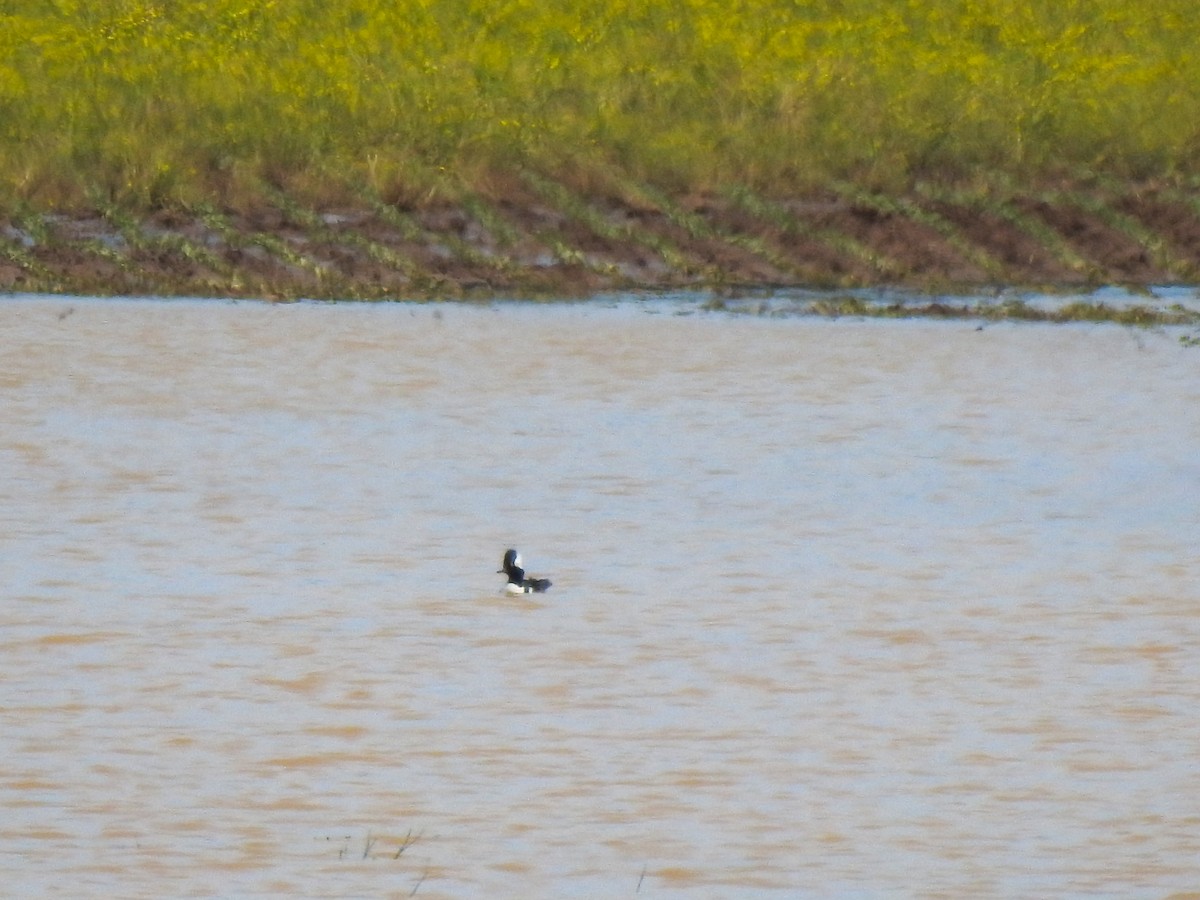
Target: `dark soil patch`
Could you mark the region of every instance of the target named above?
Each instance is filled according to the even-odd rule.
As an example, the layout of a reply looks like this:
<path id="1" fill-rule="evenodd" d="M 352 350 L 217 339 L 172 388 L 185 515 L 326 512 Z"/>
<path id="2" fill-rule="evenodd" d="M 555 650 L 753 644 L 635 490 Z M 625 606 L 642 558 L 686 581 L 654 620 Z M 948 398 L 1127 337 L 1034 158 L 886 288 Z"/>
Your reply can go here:
<path id="1" fill-rule="evenodd" d="M 896 213 L 857 203 L 827 214 L 824 226 L 846 234 L 890 260 L 906 280 L 929 280 L 956 283 L 981 283 L 986 281 L 986 274 L 966 260 L 933 228 Z"/>
<path id="2" fill-rule="evenodd" d="M 1063 237 L 1070 246 L 1099 272 L 1105 273 L 1105 279 L 1114 282 L 1152 284 L 1171 280 L 1170 274 L 1156 266 L 1149 251 L 1129 236 L 1121 233 L 1098 217 L 1069 202 L 1052 204 L 1041 199 L 1021 202 L 1026 213 L 1038 216 Z"/>
<path id="3" fill-rule="evenodd" d="M 1200 216 L 1195 208 L 1179 199 L 1153 192 L 1149 193 L 1132 193 L 1121 198 L 1117 205 L 1119 210 L 1135 218 L 1148 230 L 1161 238 L 1170 257 L 1177 262 L 1178 271 L 1172 272 L 1175 277 L 1190 280 L 1200 278 L 1200 269 L 1195 254 L 1200 245 Z"/>
<path id="4" fill-rule="evenodd" d="M 1195 278 L 1200 271 L 1200 214 L 1191 192 L 1133 186 L 1080 201 L 1070 187 L 1003 199 L 1023 216 L 1046 224 L 1047 233 L 1023 227 L 977 202 L 915 199 L 909 206 L 886 197 L 849 199 L 830 193 L 745 202 L 724 194 L 684 196 L 658 202 L 636 194 L 574 195 L 561 185 L 542 194 L 515 180 L 502 190 L 457 203 L 438 201 L 402 206 L 350 201 L 335 207 L 305 207 L 302 198 L 284 197 L 217 212 L 180 208 L 102 214 L 92 209 L 0 220 L 0 289 L 71 293 L 293 297 L 353 299 L 531 295 L 578 296 L 611 290 L 848 285 L 977 288 L 996 284 L 1163 283 Z M 1080 272 L 1062 254 L 1058 238 L 1088 265 Z"/>
<path id="5" fill-rule="evenodd" d="M 945 203 L 931 203 L 930 207 L 955 227 L 967 242 L 978 247 L 996 261 L 1004 270 L 1004 281 L 1031 281 L 1045 283 L 1067 283 L 1078 277 L 1078 273 L 1059 259 L 1052 249 L 1012 222 L 994 213 L 970 206 Z"/>

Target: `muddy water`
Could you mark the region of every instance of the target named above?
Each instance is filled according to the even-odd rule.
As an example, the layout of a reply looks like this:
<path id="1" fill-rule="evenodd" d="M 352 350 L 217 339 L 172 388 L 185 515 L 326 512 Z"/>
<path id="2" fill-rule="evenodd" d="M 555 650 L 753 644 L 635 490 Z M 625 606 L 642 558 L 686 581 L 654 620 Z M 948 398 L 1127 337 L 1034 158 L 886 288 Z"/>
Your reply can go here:
<path id="1" fill-rule="evenodd" d="M 473 897 L 1162 897 L 1200 887 L 1200 356 L 1169 334 L 1116 328 L 746 319 L 636 307 L 283 306 L 31 299 L 0 304 L 0 589 L 0 882 L 10 896 Z M 544 598 L 503 598 L 495 570 L 507 545 L 556 583 Z"/>

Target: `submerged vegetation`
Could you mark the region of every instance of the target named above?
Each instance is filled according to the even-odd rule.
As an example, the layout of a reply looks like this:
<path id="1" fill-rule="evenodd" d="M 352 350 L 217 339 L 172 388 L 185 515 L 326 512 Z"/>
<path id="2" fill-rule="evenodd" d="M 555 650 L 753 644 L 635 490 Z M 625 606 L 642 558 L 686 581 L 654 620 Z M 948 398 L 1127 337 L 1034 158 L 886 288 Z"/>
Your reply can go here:
<path id="1" fill-rule="evenodd" d="M 1033 300 L 1018 296 L 990 298 L 984 296 L 956 297 L 952 300 L 921 297 L 890 299 L 833 292 L 816 296 L 788 296 L 759 299 L 748 297 L 732 299 L 712 296 L 702 309 L 736 314 L 780 317 L 803 316 L 823 317 L 962 319 L 979 320 L 983 322 L 1107 323 L 1145 327 L 1178 326 L 1200 327 L 1200 309 L 1156 301 L 1148 303 L 1108 303 L 1092 299 L 1073 300 L 1056 305 L 1043 298 Z M 1184 334 L 1179 339 L 1184 345 L 1193 346 L 1197 343 L 1196 335 Z"/>
<path id="2" fill-rule="evenodd" d="M 1195 281 L 1200 264 L 1200 57 L 1194 50 L 1194 8 L 1182 1 L 1083 0 L 1041 5 L 1000 0 L 733 0 L 579 0 L 564 7 L 533 2 L 316 0 L 8 0 L 0 34 L 0 289 L 366 297 L 582 292 L 628 287 L 905 283 L 958 284 Z"/>

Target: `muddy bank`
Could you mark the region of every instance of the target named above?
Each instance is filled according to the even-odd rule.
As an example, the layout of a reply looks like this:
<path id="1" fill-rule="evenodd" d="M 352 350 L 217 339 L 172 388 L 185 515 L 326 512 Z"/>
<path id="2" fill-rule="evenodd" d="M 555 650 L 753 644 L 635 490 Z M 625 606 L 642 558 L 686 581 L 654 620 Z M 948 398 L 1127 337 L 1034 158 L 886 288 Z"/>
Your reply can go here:
<path id="1" fill-rule="evenodd" d="M 113 207 L 51 212 L 28 210 L 0 215 L 0 290 L 55 293 L 357 299 L 511 296 L 581 296 L 614 290 L 735 289 L 742 287 L 861 287 L 887 284 L 934 290 L 976 290 L 999 284 L 1071 289 L 1108 284 L 1193 284 L 1200 280 L 1200 191 L 1165 185 L 1063 186 L 1028 193 L 923 189 L 898 197 L 841 186 L 810 196 L 780 199 L 739 192 L 668 198 L 649 191 L 612 196 L 582 196 L 559 184 L 526 181 L 497 195 L 481 194 L 452 202 L 409 203 L 365 195 L 339 204 L 313 204 L 277 191 L 241 208 L 183 207 L 134 212 Z"/>

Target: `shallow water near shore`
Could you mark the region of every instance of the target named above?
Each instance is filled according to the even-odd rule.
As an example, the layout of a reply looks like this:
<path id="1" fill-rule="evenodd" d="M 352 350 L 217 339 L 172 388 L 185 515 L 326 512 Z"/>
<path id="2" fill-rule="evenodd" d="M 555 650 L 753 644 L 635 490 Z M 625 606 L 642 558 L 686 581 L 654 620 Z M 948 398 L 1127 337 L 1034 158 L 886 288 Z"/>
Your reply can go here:
<path id="1" fill-rule="evenodd" d="M 0 881 L 13 896 L 466 897 L 1162 897 L 1200 887 L 1200 352 L 1169 330 L 963 322 L 776 319 L 709 313 L 673 304 L 323 305 L 36 298 L 1 302 L 0 659 Z M 509 545 L 555 585 L 546 596 L 504 597 L 495 570 Z"/>

